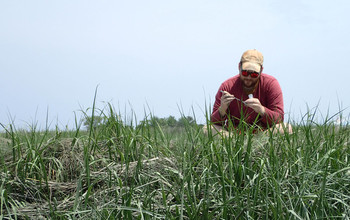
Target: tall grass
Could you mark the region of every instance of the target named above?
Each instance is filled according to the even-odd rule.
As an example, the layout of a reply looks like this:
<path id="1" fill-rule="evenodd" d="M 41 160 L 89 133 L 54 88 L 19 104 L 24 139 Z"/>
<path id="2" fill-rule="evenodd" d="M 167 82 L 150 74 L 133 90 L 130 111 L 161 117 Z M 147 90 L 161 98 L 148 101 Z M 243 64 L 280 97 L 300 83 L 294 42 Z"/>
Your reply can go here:
<path id="1" fill-rule="evenodd" d="M 6 132 L 1 134 L 0 206 L 2 219 L 44 218 L 65 219 L 244 219 L 350 219 L 350 181 L 349 144 L 350 130 L 348 124 L 338 126 L 326 118 L 324 123 L 313 123 L 314 112 L 306 114 L 302 121 L 293 125 L 294 134 L 254 133 L 249 127 L 243 127 L 242 133 L 232 132 L 228 137 L 203 133 L 201 125 L 185 123 L 183 127 L 169 128 L 152 123 L 152 113 L 141 124 L 134 121 L 132 126 L 126 124 L 110 104 L 103 109 L 97 109 L 94 105 L 89 112 L 84 112 L 86 117 L 104 117 L 104 124 L 95 128 L 91 122 L 88 131 L 82 128 L 78 119 L 74 131 L 64 130 L 40 130 L 34 125 L 27 130 L 17 130 L 13 124 L 6 127 Z"/>

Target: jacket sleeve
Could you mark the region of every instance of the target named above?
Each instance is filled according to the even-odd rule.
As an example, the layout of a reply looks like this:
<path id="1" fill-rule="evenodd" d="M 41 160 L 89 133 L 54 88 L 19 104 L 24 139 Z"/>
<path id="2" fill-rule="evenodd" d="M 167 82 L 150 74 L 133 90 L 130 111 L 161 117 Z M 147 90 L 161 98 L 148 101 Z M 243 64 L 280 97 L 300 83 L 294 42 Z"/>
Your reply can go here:
<path id="1" fill-rule="evenodd" d="M 266 104 L 265 109 L 265 114 L 262 118 L 262 122 L 263 122 L 271 126 L 277 123 L 280 123 L 284 121 L 284 111 L 283 96 L 281 88 L 277 80 L 276 79 L 272 81 L 268 87 L 267 94 Z"/>

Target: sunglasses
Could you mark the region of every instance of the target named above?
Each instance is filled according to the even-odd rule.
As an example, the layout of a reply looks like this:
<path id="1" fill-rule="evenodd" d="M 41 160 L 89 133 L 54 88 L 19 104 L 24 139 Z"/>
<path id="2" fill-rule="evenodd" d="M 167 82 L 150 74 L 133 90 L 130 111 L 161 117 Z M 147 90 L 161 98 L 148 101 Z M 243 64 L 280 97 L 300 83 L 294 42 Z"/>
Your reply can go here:
<path id="1" fill-rule="evenodd" d="M 246 77 L 249 75 L 253 78 L 257 78 L 260 74 L 258 72 L 247 70 L 241 70 L 242 75 Z"/>

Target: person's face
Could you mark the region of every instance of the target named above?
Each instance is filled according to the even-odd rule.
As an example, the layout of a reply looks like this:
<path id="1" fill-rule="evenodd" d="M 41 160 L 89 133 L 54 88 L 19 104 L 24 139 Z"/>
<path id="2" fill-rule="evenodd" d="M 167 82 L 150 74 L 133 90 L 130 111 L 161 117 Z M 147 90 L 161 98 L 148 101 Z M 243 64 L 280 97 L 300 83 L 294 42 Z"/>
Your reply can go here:
<path id="1" fill-rule="evenodd" d="M 242 70 L 241 68 L 240 73 L 240 78 L 243 85 L 246 89 L 250 89 L 255 87 L 255 86 L 259 80 L 260 76 L 260 73 L 254 71 L 246 70 Z"/>

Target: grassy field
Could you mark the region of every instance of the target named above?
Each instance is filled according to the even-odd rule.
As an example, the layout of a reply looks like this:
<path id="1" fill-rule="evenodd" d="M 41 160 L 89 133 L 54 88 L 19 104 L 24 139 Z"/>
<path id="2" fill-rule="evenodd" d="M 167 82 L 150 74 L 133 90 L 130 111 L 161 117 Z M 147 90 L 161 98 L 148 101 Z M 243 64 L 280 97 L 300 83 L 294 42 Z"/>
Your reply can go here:
<path id="1" fill-rule="evenodd" d="M 187 123 L 182 127 L 170 128 L 141 123 L 136 126 L 126 126 L 111 109 L 107 114 L 99 112 L 94 113 L 104 117 L 104 124 L 95 128 L 92 124 L 87 131 L 77 124 L 75 131 L 51 130 L 39 130 L 35 125 L 25 130 L 18 130 L 12 125 L 6 127 L 7 131 L 0 134 L 0 177 L 1 219 L 193 219 L 350 219 L 350 130 L 348 125 L 336 126 L 328 120 L 320 124 L 312 123 L 312 115 L 294 124 L 294 134 L 253 134 L 248 127 L 243 134 L 234 133 L 228 137 L 203 133 L 199 125 Z"/>

